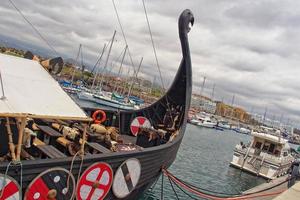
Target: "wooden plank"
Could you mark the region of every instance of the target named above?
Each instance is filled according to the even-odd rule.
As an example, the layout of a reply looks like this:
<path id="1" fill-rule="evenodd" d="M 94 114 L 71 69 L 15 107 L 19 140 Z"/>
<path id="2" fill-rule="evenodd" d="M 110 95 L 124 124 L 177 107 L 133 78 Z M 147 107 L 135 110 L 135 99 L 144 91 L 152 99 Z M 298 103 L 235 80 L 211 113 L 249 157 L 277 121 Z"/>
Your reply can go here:
<path id="1" fill-rule="evenodd" d="M 35 146 L 42 145 L 46 145 L 44 142 L 37 138 L 35 138 L 33 142 L 34 147 Z"/>
<path id="2" fill-rule="evenodd" d="M 60 158 L 67 157 L 67 156 L 54 147 L 50 145 L 40 145 L 36 147 L 45 155 L 50 158 Z"/>
<path id="3" fill-rule="evenodd" d="M 54 129 L 48 126 L 40 125 L 38 125 L 38 126 L 42 132 L 43 132 L 49 136 L 52 137 L 60 137 L 63 135 Z"/>
<path id="4" fill-rule="evenodd" d="M 93 119 L 89 117 L 83 118 L 85 117 L 75 117 L 59 116 L 37 115 L 22 113 L 1 113 L 0 116 L 3 117 L 23 118 L 27 118 L 48 119 L 52 119 L 69 120 L 80 121 L 89 122 L 93 121 Z"/>
<path id="5" fill-rule="evenodd" d="M 105 147 L 97 143 L 93 142 L 88 142 L 90 143 L 86 143 L 88 146 L 101 153 L 111 153 L 111 151 Z"/>

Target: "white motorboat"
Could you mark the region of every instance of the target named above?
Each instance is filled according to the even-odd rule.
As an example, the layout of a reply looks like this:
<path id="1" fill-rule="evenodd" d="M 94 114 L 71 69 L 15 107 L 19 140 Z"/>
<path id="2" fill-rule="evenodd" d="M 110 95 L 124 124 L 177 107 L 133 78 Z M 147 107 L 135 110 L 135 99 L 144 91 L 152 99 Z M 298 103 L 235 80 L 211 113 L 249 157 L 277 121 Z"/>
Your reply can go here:
<path id="1" fill-rule="evenodd" d="M 230 124 L 226 121 L 220 121 L 217 123 L 217 127 L 219 127 L 225 129 L 230 129 L 231 128 Z"/>
<path id="2" fill-rule="evenodd" d="M 229 164 L 232 166 L 268 179 L 275 179 L 275 178 L 286 174 L 295 158 L 292 156 L 289 145 L 288 146 L 288 141 L 284 139 L 279 136 L 272 135 L 264 133 L 252 132 L 251 134 L 253 137 L 251 143 L 247 146 L 242 143 L 237 145 L 234 150 L 233 161 Z"/>
<path id="3" fill-rule="evenodd" d="M 198 124 L 196 125 L 203 127 L 210 128 L 214 128 L 217 124 L 217 122 L 213 120 L 209 117 L 203 117 L 205 118 L 200 118 Z"/>

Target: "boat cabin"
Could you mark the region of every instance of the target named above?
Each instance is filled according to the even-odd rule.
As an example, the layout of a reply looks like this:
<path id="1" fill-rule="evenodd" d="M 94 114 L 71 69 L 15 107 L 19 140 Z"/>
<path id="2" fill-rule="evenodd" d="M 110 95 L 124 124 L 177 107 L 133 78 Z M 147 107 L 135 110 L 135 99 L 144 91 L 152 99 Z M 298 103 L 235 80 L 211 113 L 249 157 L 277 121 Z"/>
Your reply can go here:
<path id="1" fill-rule="evenodd" d="M 256 154 L 260 154 L 260 152 L 263 152 L 276 157 L 284 157 L 288 156 L 289 152 L 289 145 L 288 145 L 286 140 L 277 136 L 272 135 L 263 133 L 252 132 L 253 139 L 251 147 L 256 150 L 255 151 Z"/>

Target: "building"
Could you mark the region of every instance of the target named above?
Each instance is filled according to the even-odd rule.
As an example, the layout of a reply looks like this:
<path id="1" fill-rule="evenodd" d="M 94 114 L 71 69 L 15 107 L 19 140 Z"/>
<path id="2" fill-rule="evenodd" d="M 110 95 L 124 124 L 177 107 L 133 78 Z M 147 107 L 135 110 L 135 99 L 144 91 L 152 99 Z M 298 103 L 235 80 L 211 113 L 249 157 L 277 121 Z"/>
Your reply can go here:
<path id="1" fill-rule="evenodd" d="M 248 122 L 251 120 L 251 115 L 247 113 L 244 109 L 238 107 L 234 107 L 226 104 L 222 102 L 218 101 L 216 104 L 216 110 L 215 114 L 220 116 L 228 118 L 235 119 L 239 121 L 247 123 Z"/>

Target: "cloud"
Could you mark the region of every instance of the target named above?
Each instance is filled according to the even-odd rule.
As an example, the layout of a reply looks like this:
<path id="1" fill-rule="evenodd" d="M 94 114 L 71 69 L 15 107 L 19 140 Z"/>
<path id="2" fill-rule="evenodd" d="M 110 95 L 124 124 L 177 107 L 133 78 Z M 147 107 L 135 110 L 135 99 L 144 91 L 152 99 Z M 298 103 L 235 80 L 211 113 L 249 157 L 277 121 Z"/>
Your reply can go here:
<path id="1" fill-rule="evenodd" d="M 176 0 L 159 1 L 155 0 L 145 0 L 152 31 L 164 80 L 169 85 L 173 79 L 181 59 L 180 42 L 178 38 L 177 19 L 181 11 L 186 8 L 190 8 L 195 15 L 195 24 L 190 33 L 189 37 L 193 67 L 194 92 L 199 93 L 203 75 L 207 77 L 207 83 L 204 92 L 207 96 L 211 94 L 212 85 L 216 84 L 215 95 L 216 99 L 224 99 L 229 104 L 234 94 L 236 98 L 236 105 L 243 106 L 249 110 L 252 106 L 256 112 L 264 113 L 264 106 L 277 115 L 281 113 L 292 118 L 296 121 L 300 119 L 298 108 L 299 98 L 300 50 L 300 2 L 296 0 L 277 1 L 273 0 L 263 0 L 259 1 L 247 0 L 188 0 L 184 1 Z M 109 65 L 113 62 L 115 66 L 112 70 L 117 72 L 119 64 L 117 58 L 125 46 L 124 40 L 111 1 L 85 0 L 68 1 L 64 0 L 14 0 L 15 3 L 28 19 L 32 22 L 54 48 L 65 58 L 75 58 L 77 53 L 79 44 L 83 45 L 84 60 L 86 64 L 93 66 L 104 44 L 110 42 L 114 29 L 117 33 Z M 136 69 L 141 58 L 144 58 L 139 76 L 152 80 L 155 76 L 158 83 L 159 77 L 141 0 L 115 0 L 124 29 L 131 54 Z M 54 57 L 54 54 L 9 3 L 10 2 L 6 0 L 1 2 L 0 9 L 0 43 L 14 42 L 25 48 L 46 53 Z M 130 70 L 131 75 L 133 71 L 129 57 L 127 55 L 124 66 L 124 75 Z"/>

